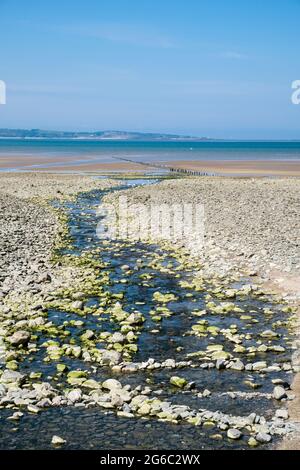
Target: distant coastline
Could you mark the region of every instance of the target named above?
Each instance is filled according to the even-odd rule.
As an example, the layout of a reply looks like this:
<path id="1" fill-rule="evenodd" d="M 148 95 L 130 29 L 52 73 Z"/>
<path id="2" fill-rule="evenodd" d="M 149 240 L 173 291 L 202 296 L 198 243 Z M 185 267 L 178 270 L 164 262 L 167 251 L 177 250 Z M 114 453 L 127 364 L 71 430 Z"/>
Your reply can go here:
<path id="1" fill-rule="evenodd" d="M 145 140 L 150 141 L 212 141 L 216 140 L 206 137 L 200 137 L 184 135 L 157 133 L 148 133 L 124 131 L 101 131 L 91 132 L 63 131 L 35 129 L 12 129 L 4 128 L 0 130 L 0 139 L 47 139 L 82 140 L 88 140 L 105 141 L 109 140 L 132 141 L 141 141 Z"/>
<path id="2" fill-rule="evenodd" d="M 203 142 L 230 143 L 238 142 L 275 143 L 279 142 L 286 143 L 299 143 L 300 139 L 271 139 L 262 139 L 222 138 L 202 136 L 195 136 L 175 134 L 125 131 L 117 131 L 113 130 L 89 132 L 79 131 L 65 131 L 34 129 L 20 129 L 0 128 L 0 140 L 12 140 L 21 141 L 34 140 L 38 141 L 40 140 L 91 141 L 110 142 L 108 141 L 133 142 L 192 142 L 199 143 Z"/>

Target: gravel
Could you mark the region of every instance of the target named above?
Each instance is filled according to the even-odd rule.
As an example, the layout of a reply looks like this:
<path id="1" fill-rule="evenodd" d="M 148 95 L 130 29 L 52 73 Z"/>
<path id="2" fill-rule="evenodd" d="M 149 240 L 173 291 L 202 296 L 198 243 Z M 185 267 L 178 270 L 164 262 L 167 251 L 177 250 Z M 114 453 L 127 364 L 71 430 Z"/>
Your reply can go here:
<path id="1" fill-rule="evenodd" d="M 266 272 L 271 269 L 277 268 L 283 271 L 300 273 L 300 252 L 299 248 L 300 230 L 300 180 L 291 178 L 270 179 L 264 178 L 217 178 L 199 177 L 177 180 L 167 180 L 155 185 L 134 188 L 126 192 L 129 208 L 133 204 L 143 204 L 148 207 L 152 204 L 172 204 L 191 203 L 204 205 L 205 219 L 205 228 L 204 249 L 200 254 L 209 272 L 220 274 L 234 268 L 246 268 L 249 273 Z M 106 200 L 110 202 L 119 197 L 121 193 L 117 195 L 107 195 Z M 183 238 L 182 245 L 191 248 L 188 238 Z"/>
<path id="2" fill-rule="evenodd" d="M 109 180 L 97 180 L 86 176 L 25 173 L 21 174 L 0 174 L 0 289 L 0 296 L 15 288 L 39 291 L 39 284 L 51 281 L 50 272 L 52 268 L 49 259 L 55 236 L 59 233 L 59 225 L 55 215 L 42 204 L 35 204 L 37 199 L 42 203 L 46 200 L 55 198 L 62 199 L 83 191 L 90 191 L 94 189 L 104 189 L 118 184 Z"/>

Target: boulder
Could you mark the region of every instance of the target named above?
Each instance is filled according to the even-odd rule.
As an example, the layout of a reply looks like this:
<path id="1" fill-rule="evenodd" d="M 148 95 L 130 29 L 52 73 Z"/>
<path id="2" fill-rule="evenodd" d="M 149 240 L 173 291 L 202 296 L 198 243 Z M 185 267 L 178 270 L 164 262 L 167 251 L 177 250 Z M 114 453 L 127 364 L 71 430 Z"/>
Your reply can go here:
<path id="1" fill-rule="evenodd" d="M 282 400 L 282 399 L 287 397 L 287 395 L 285 389 L 281 386 L 277 385 L 279 386 L 275 386 L 273 390 L 273 397 L 277 400 Z"/>
<path id="2" fill-rule="evenodd" d="M 112 334 L 109 339 L 109 342 L 114 343 L 118 343 L 123 344 L 125 340 L 125 336 L 122 333 L 116 332 Z"/>
<path id="3" fill-rule="evenodd" d="M 166 367 L 170 368 L 174 368 L 176 367 L 176 363 L 174 359 L 168 359 L 164 361 L 163 365 Z"/>
<path id="4" fill-rule="evenodd" d="M 114 379 L 108 379 L 102 383 L 102 387 L 105 389 L 112 390 L 118 390 L 122 389 L 122 385 L 118 380 Z"/>
<path id="5" fill-rule="evenodd" d="M 76 300 L 78 301 L 74 301 L 71 305 L 72 309 L 79 310 L 83 310 L 84 306 L 84 302 L 80 300 Z"/>
<path id="6" fill-rule="evenodd" d="M 252 370 L 257 371 L 259 371 L 265 368 L 267 368 L 267 363 L 264 361 L 258 361 L 260 362 L 256 362 L 252 364 Z"/>
<path id="7" fill-rule="evenodd" d="M 86 340 L 90 340 L 94 338 L 95 337 L 95 333 L 91 330 L 86 330 L 85 333 L 84 332 L 81 336 L 81 338 L 84 342 Z"/>
<path id="8" fill-rule="evenodd" d="M 175 386 L 179 388 L 183 388 L 187 383 L 186 379 L 176 376 L 172 376 L 170 379 L 170 383 Z"/>
<path id="9" fill-rule="evenodd" d="M 7 384 L 8 385 L 14 384 L 19 385 L 24 382 L 25 377 L 24 375 L 16 371 L 5 369 L 0 379 L 0 382 L 5 385 Z"/>
<path id="10" fill-rule="evenodd" d="M 87 388 L 89 389 L 96 390 L 101 388 L 101 384 L 96 381 L 97 380 L 91 379 L 87 379 L 89 380 L 85 380 L 82 384 L 82 386 Z"/>
<path id="11" fill-rule="evenodd" d="M 78 370 L 74 370 L 76 371 L 71 371 L 67 374 L 68 378 L 76 379 L 79 378 L 85 378 L 87 374 L 87 372 L 86 371 Z"/>
<path id="12" fill-rule="evenodd" d="M 242 434 L 240 430 L 232 428 L 229 428 L 227 432 L 227 437 L 233 440 L 237 440 L 241 438 L 242 436 Z"/>
<path id="13" fill-rule="evenodd" d="M 109 364 L 116 365 L 120 363 L 122 358 L 121 353 L 111 350 L 105 350 L 102 355 L 101 359 L 102 359 L 103 364 Z"/>
<path id="14" fill-rule="evenodd" d="M 126 318 L 126 323 L 133 324 L 139 324 L 144 322 L 144 318 L 141 313 L 137 312 L 135 312 L 131 314 Z"/>
<path id="15" fill-rule="evenodd" d="M 226 361 L 223 359 L 218 359 L 216 362 L 216 368 L 219 370 L 224 369 L 226 364 Z"/>
<path id="16" fill-rule="evenodd" d="M 62 445 L 66 443 L 66 442 L 67 441 L 59 436 L 55 435 L 53 436 L 51 441 L 52 445 L 57 446 Z"/>
<path id="17" fill-rule="evenodd" d="M 79 402 L 80 401 L 82 397 L 82 393 L 80 389 L 75 389 L 73 390 L 67 394 L 67 399 L 73 403 Z"/>
<path id="18" fill-rule="evenodd" d="M 277 411 L 276 409 L 275 416 L 278 418 L 283 419 L 285 420 L 289 418 L 289 415 L 288 410 L 284 409 L 278 409 Z"/>
<path id="19" fill-rule="evenodd" d="M 242 371 L 246 368 L 245 367 L 242 361 L 240 360 L 235 361 L 233 364 L 232 364 L 230 368 L 237 371 Z"/>
<path id="20" fill-rule="evenodd" d="M 13 335 L 7 338 L 8 342 L 10 342 L 11 345 L 16 347 L 20 345 L 27 345 L 30 339 L 30 334 L 26 331 L 20 330 L 15 332 L 14 331 Z"/>
<path id="21" fill-rule="evenodd" d="M 272 439 L 271 435 L 270 435 L 266 433 L 261 432 L 257 434 L 255 439 L 256 439 L 257 442 L 262 443 L 269 443 Z"/>
<path id="22" fill-rule="evenodd" d="M 220 360 L 218 359 L 226 360 L 230 358 L 230 354 L 228 352 L 224 351 L 214 351 L 211 356 L 211 359 L 214 360 Z"/>

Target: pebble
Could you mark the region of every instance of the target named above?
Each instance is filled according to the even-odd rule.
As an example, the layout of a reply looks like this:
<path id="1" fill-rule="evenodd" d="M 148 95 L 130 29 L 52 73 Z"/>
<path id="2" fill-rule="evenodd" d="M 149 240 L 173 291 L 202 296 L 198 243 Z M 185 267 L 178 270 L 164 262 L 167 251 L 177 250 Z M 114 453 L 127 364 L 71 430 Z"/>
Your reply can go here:
<path id="1" fill-rule="evenodd" d="M 65 444 L 67 441 L 61 437 L 56 435 L 53 436 L 51 441 L 52 445 L 57 446 Z"/>
<path id="2" fill-rule="evenodd" d="M 277 385 L 279 386 L 275 386 L 273 390 L 273 397 L 277 400 L 281 400 L 287 397 L 287 395 L 285 389 L 281 386 Z"/>
<path id="3" fill-rule="evenodd" d="M 270 434 L 260 432 L 260 433 L 257 434 L 255 438 L 257 442 L 262 443 L 267 443 L 271 442 L 272 438 Z"/>
<path id="4" fill-rule="evenodd" d="M 288 410 L 284 409 L 278 409 L 277 411 L 276 409 L 275 415 L 278 419 L 279 418 L 286 420 L 290 417 L 289 416 Z"/>
<path id="5" fill-rule="evenodd" d="M 233 440 L 237 440 L 241 438 L 242 436 L 242 435 L 241 431 L 237 429 L 231 428 L 232 429 L 228 429 L 227 433 L 227 437 Z"/>

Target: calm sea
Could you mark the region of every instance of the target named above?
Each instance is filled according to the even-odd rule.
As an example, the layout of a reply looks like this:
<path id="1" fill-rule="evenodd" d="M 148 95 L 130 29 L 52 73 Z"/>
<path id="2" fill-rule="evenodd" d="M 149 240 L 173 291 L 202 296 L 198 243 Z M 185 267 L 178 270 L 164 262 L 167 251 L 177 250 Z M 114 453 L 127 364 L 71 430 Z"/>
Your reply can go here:
<path id="1" fill-rule="evenodd" d="M 72 163 L 80 163 L 80 160 L 98 162 L 114 162 L 114 157 L 120 157 L 149 162 L 154 162 L 177 160 L 286 160 L 300 160 L 300 142 L 296 142 L 236 141 L 183 142 L 115 141 L 63 140 L 4 140 L 0 140 L 0 158 L 4 156 L 25 156 L 23 157 L 38 156 L 46 158 L 53 157 L 63 157 L 62 160 L 67 160 L 62 164 L 67 166 Z"/>

